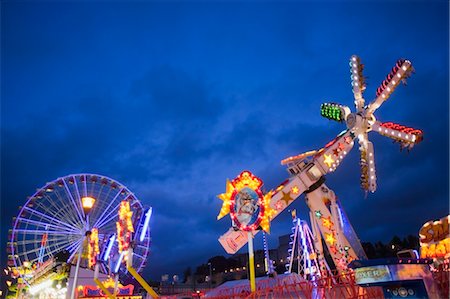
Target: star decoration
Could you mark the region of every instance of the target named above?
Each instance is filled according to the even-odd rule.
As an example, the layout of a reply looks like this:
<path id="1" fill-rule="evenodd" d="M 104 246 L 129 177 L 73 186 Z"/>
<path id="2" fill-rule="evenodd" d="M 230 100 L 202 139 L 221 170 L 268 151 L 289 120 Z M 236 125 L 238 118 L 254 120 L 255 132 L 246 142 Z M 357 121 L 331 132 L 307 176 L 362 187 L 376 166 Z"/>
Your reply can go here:
<path id="1" fill-rule="evenodd" d="M 331 230 L 332 226 L 334 225 L 332 221 L 331 220 L 331 216 L 330 216 L 326 218 L 324 217 L 322 217 L 322 225 L 326 227 L 329 230 Z"/>
<path id="2" fill-rule="evenodd" d="M 353 141 L 353 138 L 349 136 L 347 136 L 344 138 L 346 143 L 349 144 Z"/>
<path id="3" fill-rule="evenodd" d="M 324 161 L 322 161 L 326 164 L 327 164 L 328 167 L 332 167 L 330 166 L 335 162 L 332 158 L 331 155 L 324 154 L 323 157 L 324 157 Z"/>
<path id="4" fill-rule="evenodd" d="M 336 243 L 336 238 L 335 238 L 333 233 L 325 233 L 325 241 L 332 245 L 334 245 L 335 241 Z"/>
<path id="5" fill-rule="evenodd" d="M 291 189 L 291 192 L 296 195 L 299 193 L 299 188 L 297 186 L 293 186 Z"/>
<path id="6" fill-rule="evenodd" d="M 217 220 L 221 219 L 222 218 L 230 212 L 230 202 L 232 194 L 234 190 L 234 187 L 228 179 L 227 178 L 226 187 L 226 192 L 219 195 L 217 197 L 224 201 L 223 202 L 222 207 L 218 216 L 217 215 Z"/>
<path id="7" fill-rule="evenodd" d="M 320 210 L 316 210 L 318 211 L 315 211 L 315 216 L 320 219 L 322 216 L 322 212 Z"/>
<path id="8" fill-rule="evenodd" d="M 333 150 L 333 154 L 336 156 L 339 156 L 339 148 L 337 148 Z"/>
<path id="9" fill-rule="evenodd" d="M 264 215 L 262 218 L 260 225 L 263 230 L 268 233 L 270 233 L 270 221 L 277 212 L 277 211 L 273 209 L 270 207 L 270 203 L 272 196 L 272 191 L 271 191 L 265 195 L 263 199 L 264 203 Z"/>
<path id="10" fill-rule="evenodd" d="M 337 250 L 335 246 L 333 245 L 334 246 L 330 246 L 330 250 L 333 254 L 337 254 Z"/>
<path id="11" fill-rule="evenodd" d="M 283 200 L 286 204 L 286 205 L 290 204 L 288 203 L 293 200 L 290 195 L 290 192 L 285 193 L 285 192 L 282 191 L 283 196 L 282 197 L 280 200 Z"/>
<path id="12" fill-rule="evenodd" d="M 275 209 L 279 211 L 283 209 L 283 204 L 281 200 L 278 200 L 275 204 Z"/>
<path id="13" fill-rule="evenodd" d="M 339 151 L 343 151 L 345 149 L 345 145 L 343 143 L 339 143 L 338 145 Z"/>

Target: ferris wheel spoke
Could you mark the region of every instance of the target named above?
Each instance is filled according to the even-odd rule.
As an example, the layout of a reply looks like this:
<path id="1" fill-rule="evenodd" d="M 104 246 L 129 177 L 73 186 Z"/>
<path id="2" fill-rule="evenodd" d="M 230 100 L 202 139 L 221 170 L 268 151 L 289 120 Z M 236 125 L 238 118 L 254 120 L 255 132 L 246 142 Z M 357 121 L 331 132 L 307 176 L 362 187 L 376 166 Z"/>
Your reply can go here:
<path id="1" fill-rule="evenodd" d="M 81 223 L 80 222 L 79 218 L 77 218 L 77 213 L 75 213 L 74 208 L 65 198 L 64 199 L 60 193 L 61 192 L 55 192 L 56 195 L 60 201 L 60 202 L 64 203 L 64 208 L 59 208 L 59 210 L 66 220 L 72 224 L 72 225 L 77 226 Z"/>
<path id="2" fill-rule="evenodd" d="M 70 223 L 70 220 L 74 218 L 72 216 L 71 218 L 68 214 L 70 210 L 70 207 L 66 209 L 65 200 L 60 197 L 57 191 L 51 191 L 55 194 L 59 201 L 57 202 L 49 195 L 48 194 L 44 194 L 44 195 L 47 200 L 46 202 L 40 201 L 39 204 L 43 210 L 47 211 L 47 214 L 50 214 L 54 216 L 53 218 L 57 218 L 57 215 L 62 214 L 59 218 L 59 219 L 63 219 L 68 223 L 73 224 L 71 225 L 76 226 L 76 220 L 75 223 Z"/>
<path id="3" fill-rule="evenodd" d="M 54 223 L 54 222 L 62 225 L 70 229 L 71 229 L 75 228 L 66 223 L 54 218 L 47 215 L 43 213 L 32 208 L 24 206 L 23 209 L 33 214 L 41 216 L 43 218 L 44 218 L 50 222 L 48 223 Z"/>
<path id="4" fill-rule="evenodd" d="M 110 202 L 107 207 L 103 210 L 102 214 L 98 218 L 94 224 L 93 227 L 100 227 L 99 224 L 100 223 L 104 221 L 104 218 L 103 218 L 106 212 L 107 213 L 110 209 L 111 205 L 113 204 L 124 189 L 125 188 L 120 188 L 120 189 L 114 197 Z M 114 211 L 113 209 L 112 211 Z"/>
<path id="5" fill-rule="evenodd" d="M 25 252 L 21 254 L 17 254 L 20 256 L 21 255 L 25 257 L 27 257 L 40 251 L 42 249 L 39 247 L 31 249 L 30 249 Z M 61 245 L 67 244 L 67 240 L 63 240 L 58 243 L 52 244 L 51 246 L 55 247 Z M 49 251 L 53 254 L 53 252 L 56 250 L 51 250 L 53 251 Z M 65 246 L 61 246 L 62 249 Z"/>
<path id="6" fill-rule="evenodd" d="M 74 229 L 70 229 L 66 227 L 54 225 L 55 224 L 45 223 L 43 222 L 30 219 L 19 217 L 17 220 L 24 223 L 32 224 L 38 227 L 41 227 L 47 230 L 48 229 L 50 228 L 63 231 L 75 233 L 79 232 L 79 230 Z"/>
<path id="7" fill-rule="evenodd" d="M 62 231 L 44 230 L 26 229 L 16 229 L 15 232 L 19 233 L 28 234 L 34 236 L 38 234 L 46 234 L 53 235 L 51 234 L 70 235 L 83 235 L 79 232 L 72 232 Z"/>
<path id="8" fill-rule="evenodd" d="M 42 239 L 24 239 L 26 240 L 22 240 L 15 242 L 19 245 L 23 245 L 25 246 L 35 244 L 40 244 L 42 243 Z M 67 240 L 67 236 L 63 235 L 65 236 L 54 237 L 54 238 L 47 239 L 47 244 L 58 241 L 63 240 Z"/>
<path id="9" fill-rule="evenodd" d="M 120 204 L 120 201 L 119 204 L 104 217 L 101 222 L 99 221 L 97 221 L 98 223 L 96 227 L 99 228 L 100 228 L 111 222 L 115 222 L 113 221 L 118 217 L 117 210 L 119 208 Z M 111 215 L 115 213 L 115 214 L 112 218 Z"/>
<path id="10" fill-rule="evenodd" d="M 84 212 L 82 212 L 82 209 L 80 200 L 75 200 L 68 186 L 66 181 L 63 178 L 63 182 L 65 189 L 66 193 L 71 200 L 74 208 L 75 208 L 76 211 L 80 222 L 83 222 L 84 216 Z M 74 176 L 72 177 L 76 184 L 76 179 Z"/>

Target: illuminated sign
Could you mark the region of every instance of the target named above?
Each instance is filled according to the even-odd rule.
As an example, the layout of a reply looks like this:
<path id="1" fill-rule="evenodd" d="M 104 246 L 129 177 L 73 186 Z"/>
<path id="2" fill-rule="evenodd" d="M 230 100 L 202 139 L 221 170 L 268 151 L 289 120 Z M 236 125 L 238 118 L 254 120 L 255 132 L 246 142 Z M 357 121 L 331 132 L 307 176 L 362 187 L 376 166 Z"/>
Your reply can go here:
<path id="1" fill-rule="evenodd" d="M 421 249 L 421 258 L 442 258 L 450 256 L 450 243 L 449 222 L 450 216 L 446 216 L 437 221 L 430 221 L 424 224 L 420 230 L 419 233 Z"/>
<path id="2" fill-rule="evenodd" d="M 355 269 L 355 277 L 357 284 L 361 284 L 376 283 L 391 281 L 392 279 L 388 266 L 384 265 L 378 265 L 380 266 L 364 267 Z"/>
<path id="3" fill-rule="evenodd" d="M 80 290 L 81 290 L 82 294 L 78 297 L 79 299 L 84 298 L 94 298 L 98 299 L 103 298 L 107 298 L 106 294 L 98 286 L 88 285 L 84 285 L 86 286 L 81 286 Z M 140 299 L 143 297 L 139 295 L 133 295 L 134 285 L 131 284 L 124 286 L 118 282 L 117 291 L 115 298 L 119 299 Z M 109 278 L 105 281 L 103 281 L 103 285 L 107 288 L 110 293 L 114 293 L 114 287 L 115 283 L 112 278 Z"/>
<path id="4" fill-rule="evenodd" d="M 224 201 L 218 219 L 229 213 L 233 222 L 235 227 L 242 231 L 255 231 L 260 225 L 263 230 L 268 231 L 269 229 L 269 219 L 272 214 L 269 204 L 272 193 L 270 192 L 264 196 L 260 189 L 263 184 L 262 180 L 248 171 L 244 171 L 231 182 L 227 180 L 226 193 L 220 194 L 218 197 Z"/>

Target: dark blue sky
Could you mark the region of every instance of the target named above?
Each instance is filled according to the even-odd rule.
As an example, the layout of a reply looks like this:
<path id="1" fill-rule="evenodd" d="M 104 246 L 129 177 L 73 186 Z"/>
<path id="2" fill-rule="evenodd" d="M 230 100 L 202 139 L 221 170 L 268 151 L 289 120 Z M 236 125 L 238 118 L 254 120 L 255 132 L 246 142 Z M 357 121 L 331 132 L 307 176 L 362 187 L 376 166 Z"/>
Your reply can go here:
<path id="1" fill-rule="evenodd" d="M 83 172 L 103 174 L 124 183 L 144 204 L 153 206 L 151 255 L 145 273 L 156 280 L 163 274 L 180 274 L 189 265 L 194 266 L 215 255 L 226 255 L 217 240 L 229 227 L 229 219 L 215 221 L 222 202 L 214 196 L 225 191 L 225 181 L 247 168 L 264 180 L 266 189 L 274 188 L 289 176 L 279 161 L 285 157 L 321 147 L 338 134 L 345 127 L 320 117 L 320 104 L 328 100 L 353 106 L 348 60 L 353 53 L 359 55 L 364 63 L 368 86 L 365 95 L 367 102 L 374 98 L 376 89 L 399 57 L 411 60 L 417 72 L 408 80 L 408 86 L 400 86 L 376 113 L 378 120 L 396 122 L 424 130 L 424 141 L 409 153 L 401 152 L 391 140 L 373 133 L 368 136 L 374 144 L 378 178 L 378 191 L 365 199 L 359 185 L 358 151 L 356 147 L 337 171 L 327 177 L 327 184 L 339 196 L 358 235 L 364 241 L 388 241 L 394 235 L 416 234 L 424 222 L 448 214 L 449 140 L 448 1 L 389 1 L 316 2 L 292 1 L 283 3 L 237 2 L 89 2 L 6 1 L 1 4 L 1 229 L 3 249 L 7 231 L 17 210 L 36 189 L 61 176 Z M 289 213 L 285 212 L 273 222 L 270 246 L 277 247 L 277 237 L 290 231 Z M 306 217 L 306 206 L 301 198 L 292 205 Z M 263 247 L 260 237 L 255 240 L 256 247 Z M 6 260 L 6 252 L 2 250 L 2 265 Z"/>

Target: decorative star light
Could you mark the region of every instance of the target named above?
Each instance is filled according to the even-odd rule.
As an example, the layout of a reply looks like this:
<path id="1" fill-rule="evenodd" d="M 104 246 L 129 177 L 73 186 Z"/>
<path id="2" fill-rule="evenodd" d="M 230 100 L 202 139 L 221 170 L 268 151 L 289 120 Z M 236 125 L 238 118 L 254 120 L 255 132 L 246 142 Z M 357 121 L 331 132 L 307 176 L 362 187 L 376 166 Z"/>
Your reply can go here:
<path id="1" fill-rule="evenodd" d="M 277 211 L 278 210 L 279 211 L 283 209 L 283 204 L 281 200 L 279 200 L 275 203 L 275 207 Z"/>
<path id="2" fill-rule="evenodd" d="M 322 212 L 318 210 L 315 211 L 315 216 L 320 219 L 322 216 Z"/>
<path id="3" fill-rule="evenodd" d="M 331 216 L 330 216 L 326 218 L 322 217 L 321 220 L 322 218 L 322 225 L 326 227 L 329 230 L 331 230 L 332 226 L 334 225 L 332 221 L 331 220 Z"/>
<path id="4" fill-rule="evenodd" d="M 326 164 L 327 164 L 328 167 L 331 167 L 335 161 L 332 159 L 331 155 L 324 154 L 323 157 L 324 157 L 324 161 L 322 161 Z"/>
<path id="5" fill-rule="evenodd" d="M 234 187 L 228 179 L 227 178 L 226 187 L 226 192 L 219 195 L 217 197 L 224 201 L 223 202 L 222 207 L 218 216 L 217 215 L 217 220 L 221 219 L 222 218 L 230 212 L 230 202 L 232 194 L 233 193 L 235 189 Z"/>
<path id="6" fill-rule="evenodd" d="M 270 207 L 270 202 L 272 195 L 272 191 L 271 191 L 265 195 L 264 196 L 264 216 L 261 221 L 260 225 L 263 230 L 268 233 L 270 233 L 270 221 L 273 217 L 278 212 Z"/>
<path id="7" fill-rule="evenodd" d="M 325 241 L 332 245 L 334 245 L 334 244 L 336 241 L 336 239 L 333 233 L 325 233 Z"/>
<path id="8" fill-rule="evenodd" d="M 291 192 L 296 195 L 299 193 L 299 189 L 298 186 L 294 186 L 291 188 Z"/>

